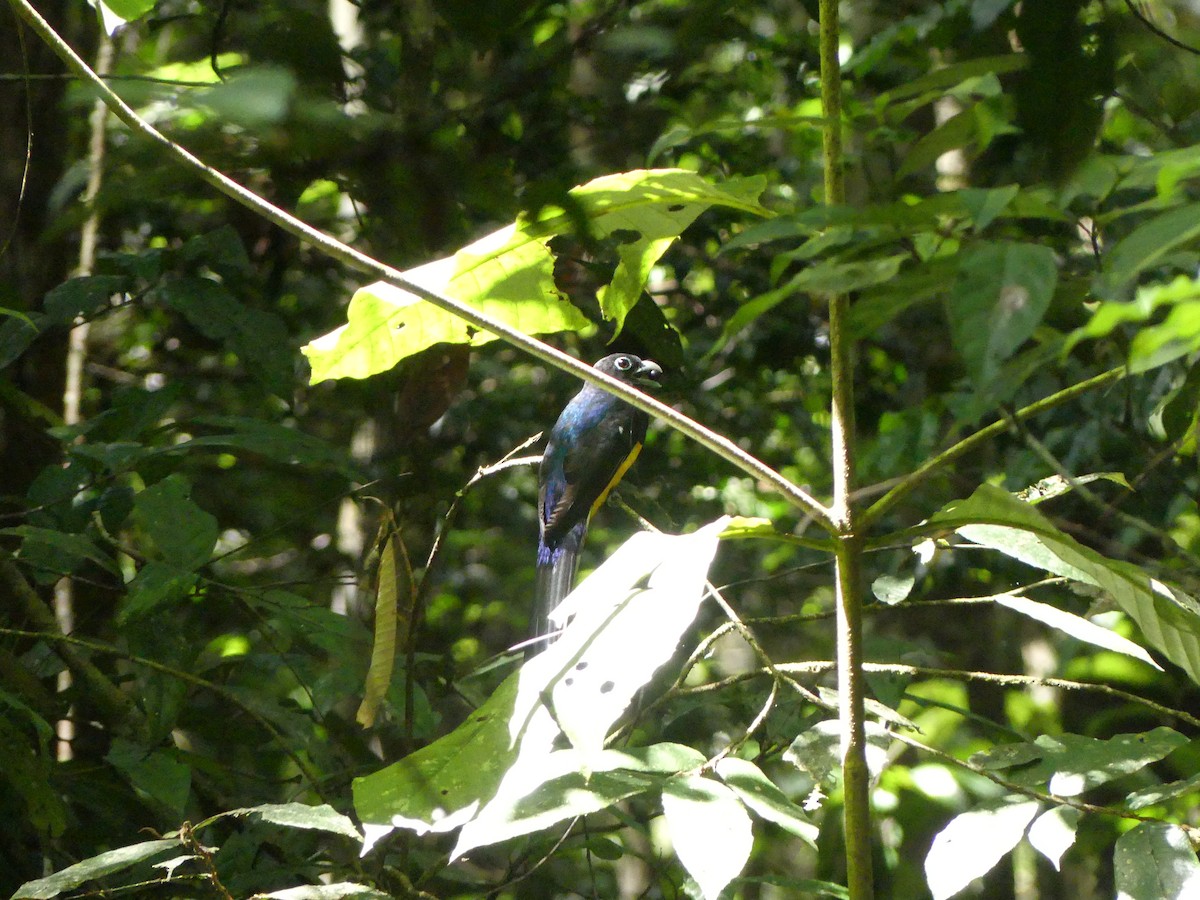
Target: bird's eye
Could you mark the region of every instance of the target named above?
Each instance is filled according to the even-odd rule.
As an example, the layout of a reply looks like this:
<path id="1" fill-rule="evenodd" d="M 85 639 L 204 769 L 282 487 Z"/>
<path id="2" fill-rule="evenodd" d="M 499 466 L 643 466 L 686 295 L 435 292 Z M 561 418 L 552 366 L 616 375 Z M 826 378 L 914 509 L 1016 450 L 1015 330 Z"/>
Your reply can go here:
<path id="1" fill-rule="evenodd" d="M 633 364 L 631 359 L 626 356 L 621 356 L 616 359 L 614 364 L 617 369 L 623 371 L 629 370 Z"/>

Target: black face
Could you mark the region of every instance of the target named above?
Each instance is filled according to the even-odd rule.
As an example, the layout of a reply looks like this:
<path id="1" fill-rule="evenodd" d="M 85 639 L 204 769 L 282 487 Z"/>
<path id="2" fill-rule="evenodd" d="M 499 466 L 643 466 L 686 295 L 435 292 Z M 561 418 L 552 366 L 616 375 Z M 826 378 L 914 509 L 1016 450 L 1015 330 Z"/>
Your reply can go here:
<path id="1" fill-rule="evenodd" d="M 596 362 L 594 367 L 622 381 L 644 387 L 656 387 L 663 373 L 661 367 L 652 360 L 644 360 L 631 354 L 620 353 L 610 355 Z"/>

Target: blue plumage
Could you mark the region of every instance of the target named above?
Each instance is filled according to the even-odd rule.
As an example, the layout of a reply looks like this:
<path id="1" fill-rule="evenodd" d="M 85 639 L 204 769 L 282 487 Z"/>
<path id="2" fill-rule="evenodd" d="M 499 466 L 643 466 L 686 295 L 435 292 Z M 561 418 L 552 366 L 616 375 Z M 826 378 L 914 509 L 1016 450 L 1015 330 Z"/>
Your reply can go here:
<path id="1" fill-rule="evenodd" d="M 571 591 L 590 518 L 638 455 L 646 433 L 649 417 L 601 389 L 588 384 L 567 404 L 550 433 L 539 472 L 539 535 L 536 596 L 532 625 L 533 637 L 541 637 L 549 633 L 548 614 Z M 629 354 L 612 354 L 595 363 L 597 369 L 633 385 L 655 385 L 663 370 L 655 363 Z M 544 641 L 533 648 L 532 653 L 544 648 Z"/>

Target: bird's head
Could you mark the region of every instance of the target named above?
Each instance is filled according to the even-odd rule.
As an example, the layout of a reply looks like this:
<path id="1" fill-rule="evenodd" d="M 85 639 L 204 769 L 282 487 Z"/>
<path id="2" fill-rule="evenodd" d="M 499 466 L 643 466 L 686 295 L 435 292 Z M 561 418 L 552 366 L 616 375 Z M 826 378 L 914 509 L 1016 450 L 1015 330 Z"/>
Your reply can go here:
<path id="1" fill-rule="evenodd" d="M 595 363 L 595 368 L 621 381 L 644 388 L 657 387 L 663 374 L 662 368 L 652 360 L 644 360 L 634 355 L 626 353 L 616 353 L 605 357 Z"/>

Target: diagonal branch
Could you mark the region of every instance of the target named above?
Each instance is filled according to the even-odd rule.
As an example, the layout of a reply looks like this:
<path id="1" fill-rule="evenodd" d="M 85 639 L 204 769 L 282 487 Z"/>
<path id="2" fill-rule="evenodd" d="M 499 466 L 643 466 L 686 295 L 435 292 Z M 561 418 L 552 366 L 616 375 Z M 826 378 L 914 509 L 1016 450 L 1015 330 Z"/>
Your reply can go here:
<path id="1" fill-rule="evenodd" d="M 743 471 L 771 487 L 793 505 L 815 518 L 826 530 L 833 531 L 829 510 L 796 484 L 745 451 L 728 438 L 713 431 L 655 399 L 506 324 L 490 318 L 470 306 L 408 280 L 404 274 L 335 239 L 278 208 L 204 162 L 154 128 L 119 98 L 51 27 L 27 0 L 8 0 L 14 9 L 73 72 L 93 86 L 115 115 L 137 133 L 155 143 L 214 188 L 300 240 L 305 241 L 337 261 L 416 296 L 517 347 L 545 363 L 595 385 L 659 419 Z"/>

